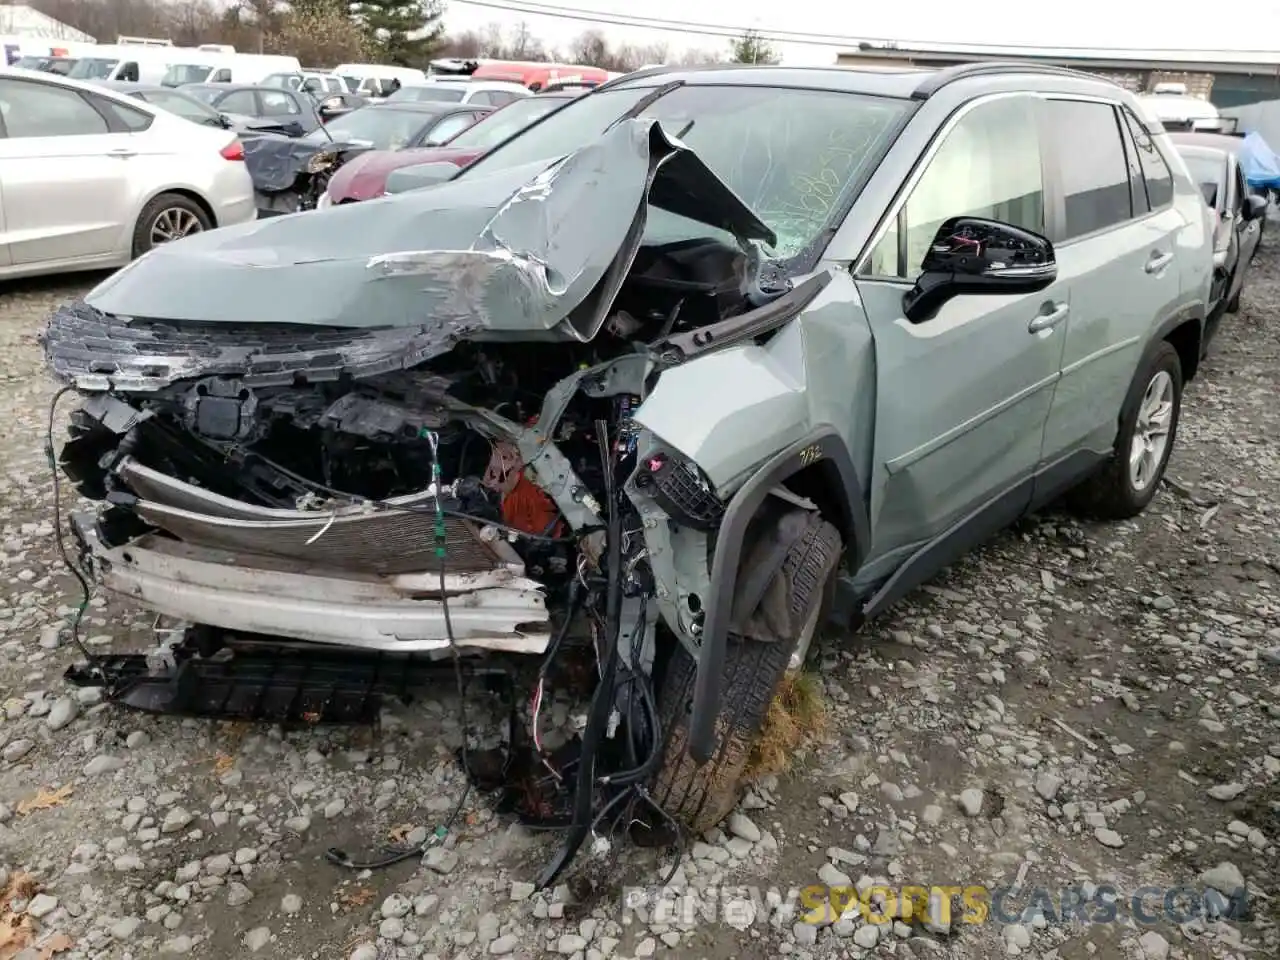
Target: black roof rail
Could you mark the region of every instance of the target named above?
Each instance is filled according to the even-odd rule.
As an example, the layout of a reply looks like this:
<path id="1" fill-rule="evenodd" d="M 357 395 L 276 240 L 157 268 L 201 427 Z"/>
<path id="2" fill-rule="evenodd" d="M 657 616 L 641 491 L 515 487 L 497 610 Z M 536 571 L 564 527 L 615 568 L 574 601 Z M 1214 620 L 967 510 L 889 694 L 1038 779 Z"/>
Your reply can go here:
<path id="1" fill-rule="evenodd" d="M 1106 83 L 1112 82 L 1102 77 L 1081 71 L 1046 64 L 1014 61 L 986 61 L 973 63 L 967 63 L 939 69 L 923 80 L 912 93 L 912 99 L 926 100 L 947 85 L 964 79 L 1003 74 L 1026 73 L 1067 77 L 1078 79 L 1090 79 Z"/>
<path id="2" fill-rule="evenodd" d="M 653 76 L 675 71 L 689 69 L 685 67 L 680 67 L 668 65 L 660 65 L 625 73 L 618 77 L 608 79 L 594 87 L 592 92 L 609 89 L 623 81 L 628 81 L 637 78 Z"/>
<path id="3" fill-rule="evenodd" d="M 834 66 L 798 67 L 780 67 L 776 64 L 763 64 L 720 62 L 698 64 L 678 65 L 658 65 L 626 73 L 598 85 L 594 90 L 603 90 L 634 79 L 674 73 L 691 73 L 725 71 L 740 71 L 744 72 L 756 70 L 781 69 L 789 71 L 802 70 L 829 70 L 840 69 Z"/>

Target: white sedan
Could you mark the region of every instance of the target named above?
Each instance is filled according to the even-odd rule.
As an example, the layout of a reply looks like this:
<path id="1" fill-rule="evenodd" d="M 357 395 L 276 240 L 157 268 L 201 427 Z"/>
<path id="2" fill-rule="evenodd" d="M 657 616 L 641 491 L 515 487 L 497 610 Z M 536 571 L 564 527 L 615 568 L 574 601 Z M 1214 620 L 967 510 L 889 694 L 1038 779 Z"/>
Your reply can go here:
<path id="1" fill-rule="evenodd" d="M 51 74 L 0 68 L 0 279 L 121 266 L 160 244 L 197 232 L 257 218 L 252 181 L 244 165 L 242 147 L 234 132 L 201 126 L 130 97 Z"/>

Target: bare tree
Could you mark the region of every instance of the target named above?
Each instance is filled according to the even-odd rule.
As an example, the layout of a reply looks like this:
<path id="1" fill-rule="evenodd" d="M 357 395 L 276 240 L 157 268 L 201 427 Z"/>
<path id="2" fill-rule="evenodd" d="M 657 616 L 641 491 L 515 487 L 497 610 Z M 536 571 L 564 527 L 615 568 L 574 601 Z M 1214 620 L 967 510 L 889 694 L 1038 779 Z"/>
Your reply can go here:
<path id="1" fill-rule="evenodd" d="M 720 63 L 725 61 L 725 56 L 717 51 L 702 48 L 688 49 L 678 58 L 678 63 L 682 65 L 696 65 Z"/>
<path id="2" fill-rule="evenodd" d="M 583 65 L 601 67 L 605 69 L 611 69 L 611 53 L 608 42 L 603 33 L 598 30 L 587 30 L 580 34 L 571 44 L 570 53 L 575 63 Z"/>
<path id="3" fill-rule="evenodd" d="M 511 34 L 510 51 L 512 59 L 519 60 L 524 60 L 532 43 L 537 42 L 532 36 L 528 23 L 520 20 L 513 29 Z"/>
<path id="4" fill-rule="evenodd" d="M 474 59 L 483 56 L 485 49 L 485 38 L 475 31 L 464 31 L 457 34 L 446 35 L 437 53 L 440 58 Z"/>

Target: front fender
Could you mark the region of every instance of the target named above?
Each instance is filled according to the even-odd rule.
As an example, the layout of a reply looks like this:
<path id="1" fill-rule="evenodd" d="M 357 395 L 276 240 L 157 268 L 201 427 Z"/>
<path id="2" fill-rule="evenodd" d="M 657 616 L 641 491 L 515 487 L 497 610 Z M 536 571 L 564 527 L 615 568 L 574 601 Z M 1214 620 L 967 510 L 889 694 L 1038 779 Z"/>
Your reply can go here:
<path id="1" fill-rule="evenodd" d="M 809 430 L 809 416 L 799 327 L 792 325 L 779 332 L 768 348 L 746 344 L 711 353 L 664 371 L 652 393 L 634 414 L 634 419 L 669 446 L 699 465 L 718 492 L 724 492 L 758 463 Z"/>
<path id="2" fill-rule="evenodd" d="M 822 501 L 823 512 L 842 530 L 851 566 L 858 567 L 870 543 L 865 484 L 874 420 L 874 344 L 860 298 L 847 273 L 835 272 L 829 285 L 798 315 L 762 344 L 749 343 L 718 350 L 664 371 L 650 394 L 633 415 L 635 420 L 662 442 L 697 465 L 727 506 L 716 536 L 697 657 L 698 667 L 688 749 L 696 761 L 705 762 L 714 753 L 727 642 L 747 528 L 770 493 L 792 479 L 804 497 Z"/>

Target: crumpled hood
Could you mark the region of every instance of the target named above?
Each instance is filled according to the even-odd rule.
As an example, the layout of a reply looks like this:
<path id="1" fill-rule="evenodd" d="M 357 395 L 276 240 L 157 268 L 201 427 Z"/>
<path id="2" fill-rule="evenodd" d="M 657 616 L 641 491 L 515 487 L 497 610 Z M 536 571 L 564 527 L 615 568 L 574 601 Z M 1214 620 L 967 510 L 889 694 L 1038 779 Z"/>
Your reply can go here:
<path id="1" fill-rule="evenodd" d="M 777 243 L 773 233 L 695 154 L 648 118 L 620 121 L 591 144 L 550 165 L 544 162 L 468 176 L 408 194 L 217 229 L 156 248 L 96 287 L 85 299 L 92 308 L 108 314 L 182 321 L 292 323 L 352 327 L 447 324 L 458 334 L 473 330 L 546 332 L 568 318 L 565 333 L 583 341 L 594 336 L 639 248 L 648 204 L 726 230 L 741 238 Z"/>
<path id="2" fill-rule="evenodd" d="M 437 146 L 433 147 L 411 148 L 394 151 L 371 151 L 353 158 L 337 170 L 330 178 L 326 191 L 335 203 L 350 200 L 362 201 L 382 196 L 389 172 L 404 167 L 424 163 L 446 161 L 461 167 L 484 153 L 482 148 Z"/>

